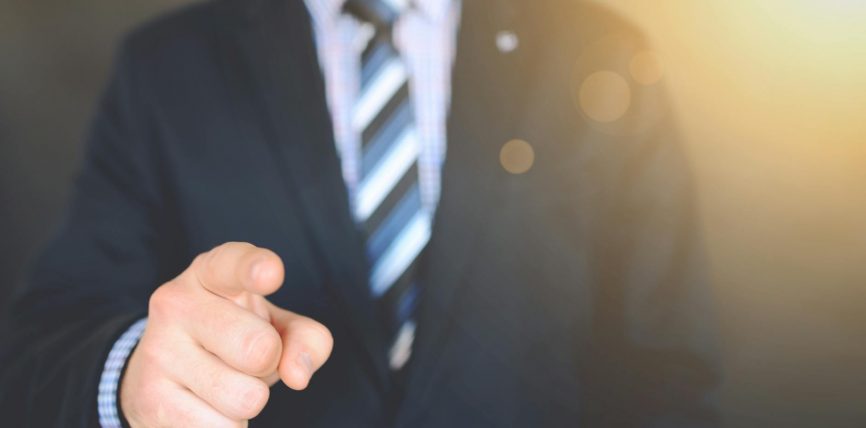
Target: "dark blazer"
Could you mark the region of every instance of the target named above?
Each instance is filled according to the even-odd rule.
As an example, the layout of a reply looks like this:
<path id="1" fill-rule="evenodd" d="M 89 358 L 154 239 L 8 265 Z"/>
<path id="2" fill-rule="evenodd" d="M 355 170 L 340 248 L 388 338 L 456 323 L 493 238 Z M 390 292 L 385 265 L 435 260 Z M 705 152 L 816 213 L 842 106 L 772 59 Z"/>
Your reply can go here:
<path id="1" fill-rule="evenodd" d="M 154 289 L 183 270 L 197 254 L 226 241 L 246 241 L 275 250 L 286 264 L 286 283 L 271 301 L 325 323 L 335 335 L 333 356 L 303 393 L 275 385 L 268 406 L 251 425 L 317 427 L 699 426 L 716 424 L 708 392 L 715 384 L 712 322 L 689 174 L 660 85 L 641 86 L 629 78 L 630 58 L 647 47 L 639 32 L 608 11 L 575 0 L 464 0 L 454 77 L 442 198 L 418 277 L 423 289 L 414 354 L 402 392 L 389 376 L 382 337 L 368 292 L 363 238 L 350 217 L 308 16 L 302 0 L 220 0 L 197 5 L 160 19 L 131 34 L 122 45 L 112 79 L 97 112 L 69 211 L 54 241 L 46 247 L 14 308 L 15 335 L 3 343 L 2 412 L 26 426 L 93 426 L 96 419 L 96 386 L 109 347 L 128 325 L 146 314 L 148 297 Z M 579 88 L 585 76 L 602 69 L 620 73 L 631 85 L 631 109 L 614 123 L 594 122 L 581 111 Z M 526 174 L 509 174 L 500 163 L 500 148 L 512 138 L 527 141 L 535 151 L 532 167 Z M 496 33 L 511 30 L 520 38 L 517 50 L 504 53 L 497 48 Z"/>

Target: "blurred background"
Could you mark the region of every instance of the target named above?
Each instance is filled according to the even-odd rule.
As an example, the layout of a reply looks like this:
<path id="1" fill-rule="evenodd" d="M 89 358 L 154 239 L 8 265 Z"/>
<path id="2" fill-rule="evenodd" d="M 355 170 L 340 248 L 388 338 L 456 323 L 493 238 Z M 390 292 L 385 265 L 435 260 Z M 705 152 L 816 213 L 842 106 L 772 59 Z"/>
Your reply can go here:
<path id="1" fill-rule="evenodd" d="M 703 223 L 721 315 L 726 377 L 720 397 L 728 426 L 866 427 L 866 29 L 866 0 L 665 0 L 603 0 L 647 30 L 657 49 L 648 56 L 654 73 L 671 88 L 698 178 Z M 82 137 L 96 99 L 106 79 L 112 52 L 120 35 L 144 19 L 181 4 L 183 0 L 0 0 L 0 301 L 6 302 L 10 288 L 19 282 L 29 259 L 48 235 L 67 198 L 69 182 L 76 171 Z"/>

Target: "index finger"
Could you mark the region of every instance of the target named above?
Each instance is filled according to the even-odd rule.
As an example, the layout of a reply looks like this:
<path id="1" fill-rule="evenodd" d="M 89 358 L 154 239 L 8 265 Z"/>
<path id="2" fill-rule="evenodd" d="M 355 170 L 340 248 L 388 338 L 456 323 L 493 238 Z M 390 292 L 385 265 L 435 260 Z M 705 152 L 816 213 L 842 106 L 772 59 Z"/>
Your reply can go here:
<path id="1" fill-rule="evenodd" d="M 235 299 L 247 293 L 263 296 L 273 293 L 283 284 L 284 270 L 281 259 L 273 252 L 267 249 L 257 247 L 249 243 L 229 242 L 216 247 L 210 251 L 199 255 L 193 262 L 189 270 L 195 277 L 200 285 L 207 290 L 219 296 L 231 299 Z"/>

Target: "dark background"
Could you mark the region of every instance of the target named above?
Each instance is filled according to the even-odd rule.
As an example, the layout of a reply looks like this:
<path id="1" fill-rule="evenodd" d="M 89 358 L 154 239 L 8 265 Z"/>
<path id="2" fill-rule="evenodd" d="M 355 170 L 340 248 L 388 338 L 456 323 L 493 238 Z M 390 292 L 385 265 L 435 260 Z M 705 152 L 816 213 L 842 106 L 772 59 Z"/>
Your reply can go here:
<path id="1" fill-rule="evenodd" d="M 810 11 L 806 1 L 722 2 L 612 0 L 606 1 L 645 26 L 658 41 L 658 54 L 665 59 L 667 79 L 679 108 L 699 182 L 701 205 L 720 311 L 726 378 L 719 397 L 729 426 L 866 427 L 866 186 L 866 121 L 863 112 L 866 101 L 866 8 L 851 5 L 852 10 Z M 117 37 L 154 13 L 186 3 L 180 0 L 0 0 L 0 300 L 5 307 L 11 287 L 20 283 L 29 259 L 49 235 L 67 200 L 69 185 L 78 165 L 80 147 L 94 103 L 106 79 Z"/>

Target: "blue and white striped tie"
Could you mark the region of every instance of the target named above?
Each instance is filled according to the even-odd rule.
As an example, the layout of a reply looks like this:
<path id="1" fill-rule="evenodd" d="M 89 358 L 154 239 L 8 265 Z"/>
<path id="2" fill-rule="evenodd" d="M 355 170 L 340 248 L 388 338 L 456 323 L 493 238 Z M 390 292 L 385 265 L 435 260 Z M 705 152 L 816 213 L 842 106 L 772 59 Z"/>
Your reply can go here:
<path id="1" fill-rule="evenodd" d="M 414 313 L 418 297 L 418 287 L 413 274 L 416 262 L 430 238 L 433 207 L 423 205 L 419 183 L 418 164 L 420 148 L 409 91 L 408 70 L 391 42 L 390 26 L 400 13 L 400 2 L 349 0 L 345 9 L 360 19 L 373 24 L 377 29 L 362 55 L 360 94 L 352 112 L 352 126 L 361 136 L 361 166 L 360 181 L 354 193 L 353 207 L 355 219 L 367 235 L 366 249 L 371 268 L 369 283 L 389 339 L 388 357 L 391 370 L 400 370 L 410 358 L 415 329 Z"/>

